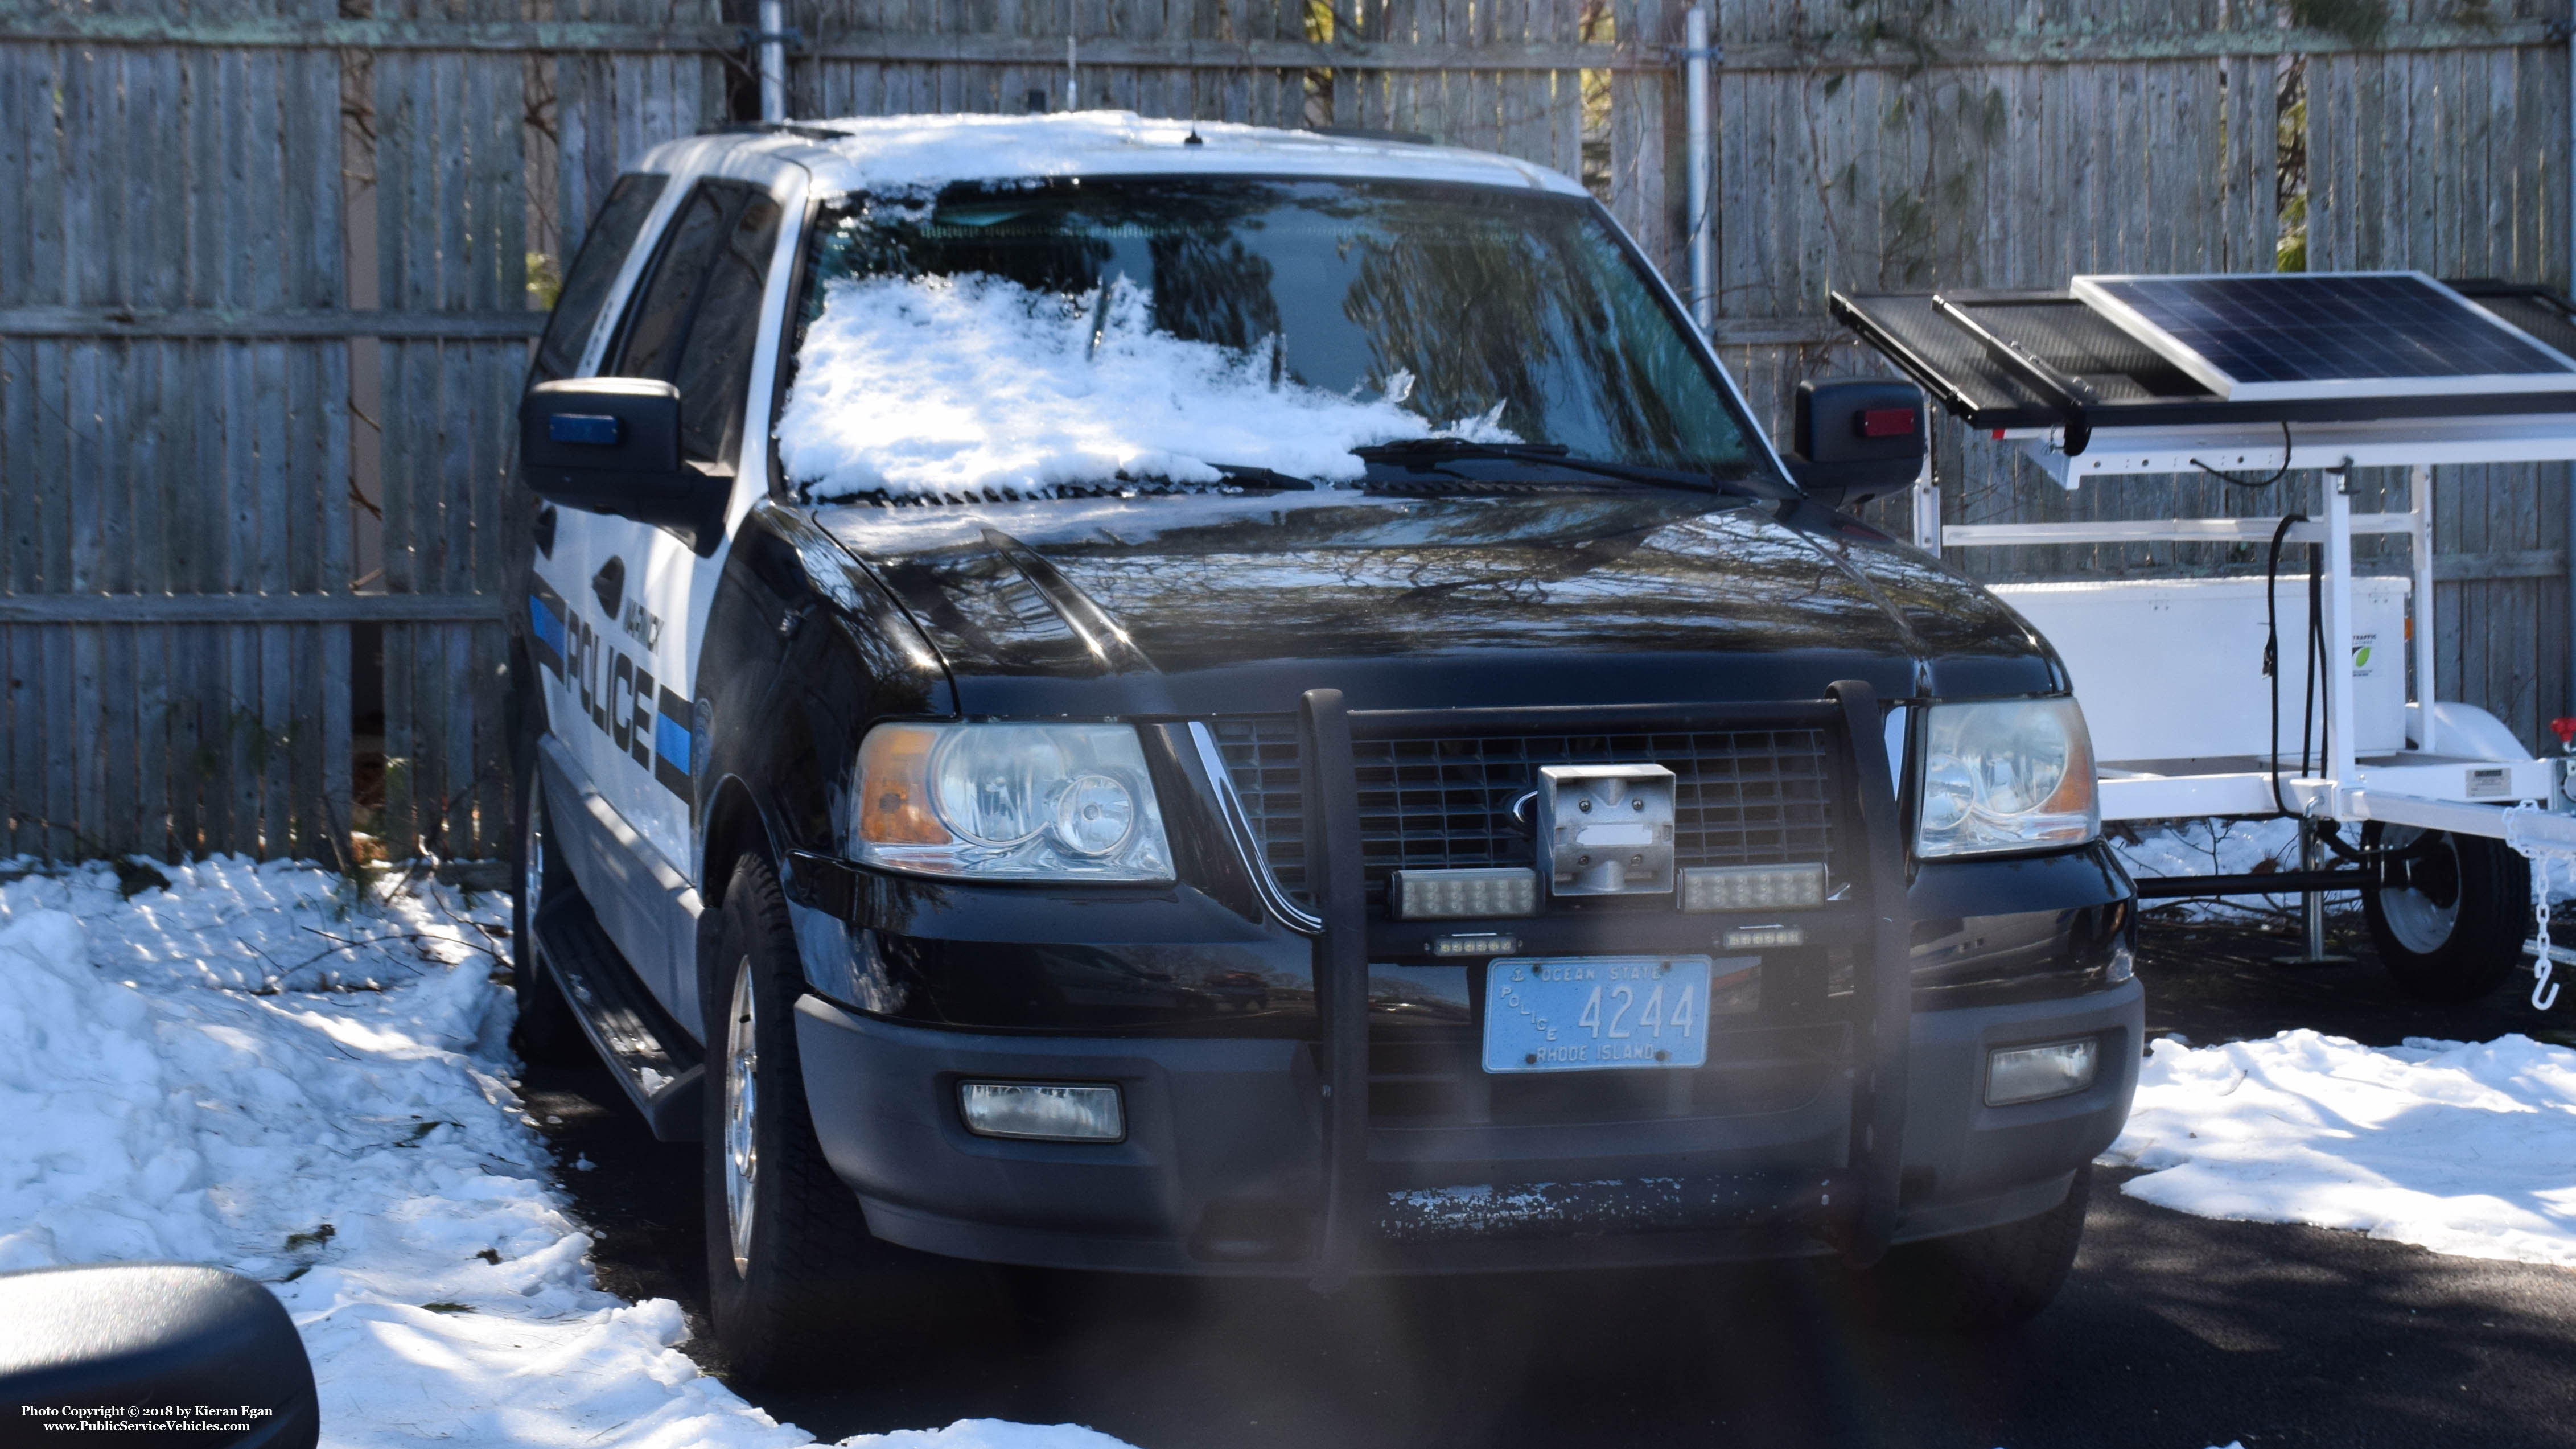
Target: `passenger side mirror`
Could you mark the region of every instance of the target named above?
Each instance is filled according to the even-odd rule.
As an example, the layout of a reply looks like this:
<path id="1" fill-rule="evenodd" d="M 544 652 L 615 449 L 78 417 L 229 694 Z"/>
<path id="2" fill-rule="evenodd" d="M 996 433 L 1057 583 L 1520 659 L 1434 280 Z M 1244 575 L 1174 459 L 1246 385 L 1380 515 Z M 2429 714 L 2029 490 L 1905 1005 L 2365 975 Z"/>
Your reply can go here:
<path id="1" fill-rule="evenodd" d="M 671 383 L 652 379 L 596 377 L 543 382 L 527 391 L 520 408 L 520 468 L 536 495 L 562 505 L 686 532 L 702 554 L 712 549 L 732 490 L 732 477 L 685 461 L 680 450 L 680 394 Z"/>
<path id="2" fill-rule="evenodd" d="M 119 1264 L 37 1270 L 0 1275 L 0 1404 L 10 1416 L 12 1443 L 36 1440 L 30 1430 L 91 1428 L 125 1432 L 238 1430 L 218 1442 L 259 1444 L 264 1449 L 312 1449 L 318 1439 L 319 1409 L 311 1363 L 289 1315 L 273 1293 L 247 1278 L 213 1268 L 171 1264 Z"/>
<path id="3" fill-rule="evenodd" d="M 1815 499 L 1835 509 L 1852 509 L 1874 498 L 1912 485 L 1920 474 L 1927 451 L 1925 398 L 1912 383 L 1882 378 L 1799 382 L 1794 395 L 1791 447 L 1784 458 L 1794 479 Z"/>

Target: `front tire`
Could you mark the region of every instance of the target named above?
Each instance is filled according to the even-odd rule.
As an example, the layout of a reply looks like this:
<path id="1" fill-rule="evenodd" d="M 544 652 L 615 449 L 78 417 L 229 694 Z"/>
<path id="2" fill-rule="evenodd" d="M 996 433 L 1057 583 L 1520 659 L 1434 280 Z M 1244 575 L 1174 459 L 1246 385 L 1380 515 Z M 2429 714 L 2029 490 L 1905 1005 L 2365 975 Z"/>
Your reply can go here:
<path id="1" fill-rule="evenodd" d="M 2519 966 L 2531 914 L 2529 863 L 2501 841 L 2437 832 L 2423 856 L 2377 863 L 2373 869 L 2380 883 L 2362 892 L 2366 924 L 2381 962 L 2404 995 L 2429 1003 L 2458 1004 L 2482 998 L 2498 988 Z M 2425 838 L 2415 827 L 2366 822 L 2361 836 L 2365 847 L 2399 849 Z"/>
<path id="2" fill-rule="evenodd" d="M 1894 1248 L 1880 1264 L 1865 1274 L 1876 1297 L 1904 1325 L 1933 1332 L 1992 1333 L 2021 1326 L 2046 1309 L 2061 1289 L 2076 1257 L 2088 1206 L 2092 1168 L 2089 1163 L 2076 1171 L 2064 1201 L 2044 1214 L 2022 1221 Z"/>
<path id="3" fill-rule="evenodd" d="M 577 1061 L 589 1047 L 558 982 L 545 970 L 533 923 L 551 893 L 574 888 L 569 870 L 549 838 L 542 787 L 532 766 L 522 770 L 518 784 L 519 819 L 513 854 L 515 886 L 512 925 L 512 982 L 518 1008 L 511 1043 L 525 1063 L 557 1065 Z"/>
<path id="4" fill-rule="evenodd" d="M 776 874 L 755 855 L 735 864 L 719 912 L 709 979 L 705 1105 L 705 1213 L 711 1316 L 733 1378 L 749 1383 L 802 1377 L 828 1365 L 848 1366 L 923 1346 L 930 1328 L 991 1307 L 990 1282 L 982 1266 L 931 1257 L 874 1238 L 857 1200 L 824 1158 L 804 1092 L 793 1016 L 804 987 L 792 929 Z"/>

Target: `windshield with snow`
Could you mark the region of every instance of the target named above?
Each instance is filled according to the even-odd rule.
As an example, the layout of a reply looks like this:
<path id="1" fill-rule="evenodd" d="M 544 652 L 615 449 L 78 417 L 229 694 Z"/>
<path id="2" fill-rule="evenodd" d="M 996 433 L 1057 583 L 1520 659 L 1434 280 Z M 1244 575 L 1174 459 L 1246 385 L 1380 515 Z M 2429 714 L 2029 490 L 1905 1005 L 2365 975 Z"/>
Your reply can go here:
<path id="1" fill-rule="evenodd" d="M 813 496 L 1027 492 L 1124 480 L 1207 482 L 1263 476 L 1337 484 L 1361 478 L 1388 443 L 1413 462 L 1443 453 L 1547 471 L 1546 454 L 1727 479 L 1747 476 L 1759 454 L 1722 388 L 1635 262 L 1586 203 L 1568 198 L 1429 184 L 1188 178 L 952 187 L 930 198 L 850 199 L 819 214 L 799 322 L 796 368 L 778 431 L 783 466 Z"/>

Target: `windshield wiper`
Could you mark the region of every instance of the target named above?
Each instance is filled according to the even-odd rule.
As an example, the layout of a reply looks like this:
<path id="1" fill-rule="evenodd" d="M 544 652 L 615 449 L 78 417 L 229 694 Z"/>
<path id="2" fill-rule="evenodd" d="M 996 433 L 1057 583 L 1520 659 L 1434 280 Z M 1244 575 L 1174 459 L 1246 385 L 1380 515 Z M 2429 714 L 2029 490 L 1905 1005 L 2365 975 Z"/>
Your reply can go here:
<path id="1" fill-rule="evenodd" d="M 1207 464 L 1223 475 L 1226 482 L 1246 486 L 1282 491 L 1318 491 L 1327 485 L 1262 466 L 1215 461 Z"/>
<path id="2" fill-rule="evenodd" d="M 1681 487 L 1724 492 L 1747 497 L 1770 497 L 1749 479 L 1728 479 L 1712 473 L 1617 463 L 1580 456 L 1561 444 L 1482 442 L 1449 436 L 1400 440 L 1351 450 L 1365 461 L 1419 465 L 1438 462 L 1483 460 L 1527 462 L 1617 480 L 1664 487 Z"/>

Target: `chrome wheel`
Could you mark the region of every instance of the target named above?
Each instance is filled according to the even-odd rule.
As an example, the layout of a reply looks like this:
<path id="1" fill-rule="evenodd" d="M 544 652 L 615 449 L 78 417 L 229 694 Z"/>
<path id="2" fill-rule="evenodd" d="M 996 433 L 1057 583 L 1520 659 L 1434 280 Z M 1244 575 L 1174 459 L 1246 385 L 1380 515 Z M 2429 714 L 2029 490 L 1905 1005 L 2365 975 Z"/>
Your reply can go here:
<path id="1" fill-rule="evenodd" d="M 757 1097 L 757 1043 L 752 963 L 747 956 L 738 964 L 726 1035 L 724 1143 L 725 1198 L 733 1263 L 738 1275 L 748 1275 L 754 1221 L 758 1155 L 755 1136 Z"/>
<path id="2" fill-rule="evenodd" d="M 2380 910 L 2390 935 L 2409 951 L 2421 955 L 2435 954 L 2449 941 L 2457 928 L 2460 904 L 2460 867 L 2456 843 L 2446 834 L 2438 837 L 2426 855 L 2383 866 L 2385 883 L 2378 890 Z M 2388 826 L 2380 833 L 2381 848 L 2398 848 L 2414 843 L 2423 833 L 2413 827 Z"/>

